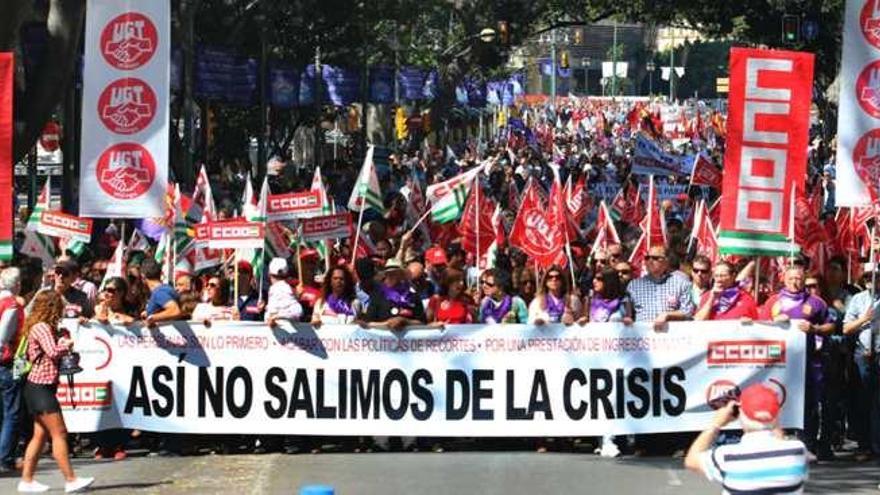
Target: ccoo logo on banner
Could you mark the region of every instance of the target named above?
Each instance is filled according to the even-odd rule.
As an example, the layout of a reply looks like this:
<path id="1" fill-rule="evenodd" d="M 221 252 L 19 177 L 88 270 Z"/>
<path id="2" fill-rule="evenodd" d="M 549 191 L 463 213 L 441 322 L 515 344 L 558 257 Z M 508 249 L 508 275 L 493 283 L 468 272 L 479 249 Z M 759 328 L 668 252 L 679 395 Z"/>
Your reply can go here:
<path id="1" fill-rule="evenodd" d="M 162 216 L 164 212 L 164 197 L 167 180 L 169 118 L 168 114 L 170 55 L 170 9 L 168 1 L 133 0 L 122 2 L 114 0 L 89 0 L 87 8 L 82 124 L 80 214 L 87 217 L 141 218 Z"/>
<path id="2" fill-rule="evenodd" d="M 840 82 L 836 187 L 836 206 L 862 207 L 880 201 L 880 4 L 875 0 L 846 0 L 843 39 L 843 46 Z"/>

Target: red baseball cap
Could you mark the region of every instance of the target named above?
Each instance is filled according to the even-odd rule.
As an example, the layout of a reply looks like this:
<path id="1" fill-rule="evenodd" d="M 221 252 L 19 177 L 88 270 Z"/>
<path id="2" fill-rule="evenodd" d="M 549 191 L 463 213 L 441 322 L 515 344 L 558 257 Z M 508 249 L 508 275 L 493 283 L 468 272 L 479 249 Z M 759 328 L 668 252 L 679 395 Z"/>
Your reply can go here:
<path id="1" fill-rule="evenodd" d="M 300 260 L 314 259 L 318 259 L 319 255 L 318 251 L 312 248 L 305 248 L 300 250 Z"/>
<path id="2" fill-rule="evenodd" d="M 435 246 L 428 249 L 425 253 L 425 260 L 427 264 L 432 266 L 441 265 L 446 265 L 448 261 L 444 250 L 437 246 Z"/>
<path id="3" fill-rule="evenodd" d="M 254 273 L 253 272 L 252 266 L 248 261 L 242 260 L 238 262 L 238 270 L 240 273 L 245 272 L 250 274 Z"/>
<path id="4" fill-rule="evenodd" d="M 780 401 L 776 392 L 764 385 L 760 384 L 755 384 L 746 388 L 742 393 L 739 400 L 742 413 L 750 419 L 764 423 L 769 423 L 776 419 L 780 409 Z"/>

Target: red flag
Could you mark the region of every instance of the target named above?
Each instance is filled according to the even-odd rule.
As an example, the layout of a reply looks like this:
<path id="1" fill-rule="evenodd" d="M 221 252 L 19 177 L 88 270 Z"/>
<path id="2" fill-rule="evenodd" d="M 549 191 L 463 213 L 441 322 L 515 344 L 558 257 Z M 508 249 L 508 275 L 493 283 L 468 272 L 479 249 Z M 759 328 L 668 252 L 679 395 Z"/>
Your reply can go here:
<path id="1" fill-rule="evenodd" d="M 632 271 L 634 277 L 643 274 L 644 260 L 648 253 L 647 236 L 643 232 L 633 249 L 629 259 Z"/>
<path id="2" fill-rule="evenodd" d="M 554 264 L 564 266 L 567 261 L 564 250 L 564 238 L 561 229 L 550 220 L 540 199 L 536 187 L 527 187 L 509 238 L 510 244 L 521 249 L 541 267 L 548 267 Z"/>
<path id="3" fill-rule="evenodd" d="M 648 213 L 640 224 L 641 229 L 647 234 L 647 247 L 660 246 L 666 246 L 666 234 L 665 221 L 662 210 L 661 211 L 654 184 L 653 176 L 651 176 L 649 182 L 649 188 L 647 202 Z"/>
<path id="4" fill-rule="evenodd" d="M 829 240 L 826 236 L 826 231 L 820 223 L 807 198 L 803 195 L 800 187 L 796 187 L 795 210 L 795 242 L 801 246 L 807 256 L 813 258 L 817 257 L 819 248 Z"/>
<path id="5" fill-rule="evenodd" d="M 567 207 L 574 224 L 578 226 L 580 225 L 590 206 L 590 201 L 588 196 L 586 195 L 585 176 L 582 175 L 572 189 L 571 176 L 567 180 L 564 193 Z"/>
<path id="6" fill-rule="evenodd" d="M 709 216 L 709 212 L 704 200 L 701 201 L 697 208 L 694 220 L 694 227 L 692 231 L 692 241 L 695 242 L 697 247 L 696 252 L 705 256 L 711 260 L 713 265 L 718 262 L 720 257 L 718 247 L 717 237 L 714 226 Z"/>
<path id="7" fill-rule="evenodd" d="M 691 178 L 691 185 L 703 185 L 712 187 L 719 191 L 722 189 L 722 171 L 716 166 L 704 155 L 701 153 L 696 156 Z"/>
<path id="8" fill-rule="evenodd" d="M 604 201 L 600 201 L 597 219 L 595 228 L 596 236 L 591 249 L 591 257 L 595 254 L 597 250 L 601 249 L 606 250 L 610 244 L 620 244 L 620 239 L 613 222 L 613 220 Z"/>
<path id="9" fill-rule="evenodd" d="M 548 221 L 555 225 L 563 226 L 566 230 L 562 230 L 563 243 L 569 242 L 579 236 L 578 230 L 573 223 L 573 219 L 568 210 L 558 175 L 554 169 L 554 180 L 551 189 L 548 201 Z"/>
<path id="10" fill-rule="evenodd" d="M 12 52 L 1 52 L 0 57 L 0 195 L 3 199 L 0 199 L 0 259 L 7 260 L 12 260 L 13 256 L 14 212 L 13 211 L 14 183 L 13 150 L 13 130 L 14 126 L 13 117 L 14 77 L 14 56 Z"/>
<path id="11" fill-rule="evenodd" d="M 462 247 L 467 253 L 482 255 L 486 253 L 495 238 L 494 224 L 492 218 L 496 205 L 485 193 L 477 193 L 478 186 L 472 188 L 462 213 L 461 221 L 458 227 L 458 231 L 462 238 Z M 479 218 L 477 218 L 477 196 L 479 196 Z M 479 230 L 479 243 L 477 243 L 477 234 Z M 479 229 L 477 229 L 477 222 L 479 222 Z M 476 252 L 479 245 L 479 253 Z"/>
<path id="12" fill-rule="evenodd" d="M 721 200 L 719 197 L 712 205 L 709 209 L 709 217 L 715 226 L 719 225 L 720 219 L 720 204 Z"/>

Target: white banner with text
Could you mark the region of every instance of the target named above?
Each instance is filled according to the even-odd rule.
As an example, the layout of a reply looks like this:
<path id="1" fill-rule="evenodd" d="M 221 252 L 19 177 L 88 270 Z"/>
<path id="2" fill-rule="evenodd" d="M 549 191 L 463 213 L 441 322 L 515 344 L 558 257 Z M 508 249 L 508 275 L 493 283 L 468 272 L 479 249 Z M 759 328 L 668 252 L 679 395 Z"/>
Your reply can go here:
<path id="1" fill-rule="evenodd" d="M 469 325 L 412 329 L 401 334 L 349 325 L 313 327 L 307 324 L 282 323 L 273 329 L 259 323 L 217 322 L 209 328 L 183 321 L 153 329 L 137 326 L 123 327 L 92 323 L 76 328 L 72 320 L 65 323 L 72 329 L 84 372 L 75 375 L 72 390 L 63 376 L 58 392 L 68 429 L 79 433 L 121 427 L 163 432 L 233 434 L 382 435 L 429 436 L 583 436 L 701 430 L 709 425 L 713 410 L 734 390 L 759 381 L 774 386 L 784 403 L 781 424 L 792 429 L 802 427 L 805 363 L 805 336 L 794 327 L 732 322 L 687 322 L 670 324 L 667 331 L 655 332 L 646 324 L 589 324 L 585 326 Z"/>

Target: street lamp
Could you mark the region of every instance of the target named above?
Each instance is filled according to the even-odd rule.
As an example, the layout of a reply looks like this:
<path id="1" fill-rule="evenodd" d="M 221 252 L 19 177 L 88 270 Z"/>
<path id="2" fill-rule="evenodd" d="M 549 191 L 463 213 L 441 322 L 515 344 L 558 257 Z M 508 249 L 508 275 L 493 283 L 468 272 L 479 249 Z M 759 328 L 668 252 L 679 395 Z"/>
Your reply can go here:
<path id="1" fill-rule="evenodd" d="M 653 74 L 656 68 L 656 66 L 653 60 L 647 62 L 646 67 L 648 72 L 649 78 L 649 96 L 653 96 Z"/>
<path id="2" fill-rule="evenodd" d="M 491 28 L 485 28 L 480 31 L 478 36 L 482 42 L 487 43 L 491 43 L 495 40 L 496 34 L 495 30 Z"/>

